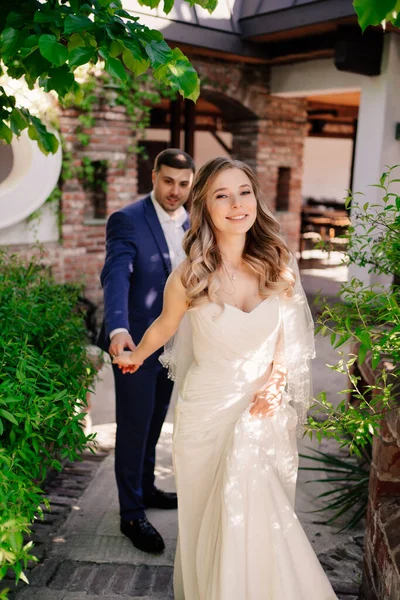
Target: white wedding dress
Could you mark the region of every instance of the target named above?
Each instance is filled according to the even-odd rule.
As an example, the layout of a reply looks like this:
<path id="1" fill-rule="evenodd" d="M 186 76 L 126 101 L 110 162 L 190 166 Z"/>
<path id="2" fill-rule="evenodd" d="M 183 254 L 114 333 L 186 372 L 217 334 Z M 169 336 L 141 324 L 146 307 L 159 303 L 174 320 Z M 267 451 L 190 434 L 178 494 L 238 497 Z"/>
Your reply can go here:
<path id="1" fill-rule="evenodd" d="M 276 351 L 282 323 L 282 299 L 274 296 L 266 299 L 251 312 L 246 313 L 230 305 L 221 306 L 211 303 L 192 309 L 185 317 L 191 325 L 191 351 L 177 357 L 177 361 L 187 362 L 183 377 L 176 384 L 177 405 L 173 441 L 173 455 L 178 497 L 179 536 L 174 575 L 175 600 L 336 600 L 336 596 L 294 512 L 294 499 L 298 460 L 296 441 L 297 413 L 289 404 L 290 396 L 286 393 L 279 409 L 272 418 L 250 418 L 249 407 L 253 395 L 268 379 Z M 291 355 L 295 359 L 296 347 L 292 344 Z"/>

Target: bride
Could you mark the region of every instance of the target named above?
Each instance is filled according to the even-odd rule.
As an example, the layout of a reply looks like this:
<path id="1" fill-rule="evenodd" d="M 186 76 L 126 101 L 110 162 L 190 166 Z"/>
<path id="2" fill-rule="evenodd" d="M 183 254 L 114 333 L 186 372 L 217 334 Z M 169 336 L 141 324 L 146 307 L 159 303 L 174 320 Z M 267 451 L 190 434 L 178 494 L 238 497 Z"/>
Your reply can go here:
<path id="1" fill-rule="evenodd" d="M 125 373 L 136 371 L 145 359 L 175 336 L 173 342 L 163 355 L 175 380 L 176 411 L 173 440 L 173 458 L 179 504 L 178 511 L 179 536 L 174 573 L 175 600 L 337 600 L 335 595 L 294 512 L 294 499 L 298 462 L 295 428 L 300 429 L 306 413 L 310 394 L 309 360 L 314 356 L 314 339 L 312 318 L 301 285 L 296 263 L 279 234 L 279 226 L 267 207 L 254 173 L 246 164 L 230 158 L 217 158 L 210 161 L 200 169 L 193 187 L 190 228 L 183 243 L 187 258 L 170 276 L 166 285 L 162 314 L 149 328 L 134 352 L 126 352 L 113 359 Z"/>

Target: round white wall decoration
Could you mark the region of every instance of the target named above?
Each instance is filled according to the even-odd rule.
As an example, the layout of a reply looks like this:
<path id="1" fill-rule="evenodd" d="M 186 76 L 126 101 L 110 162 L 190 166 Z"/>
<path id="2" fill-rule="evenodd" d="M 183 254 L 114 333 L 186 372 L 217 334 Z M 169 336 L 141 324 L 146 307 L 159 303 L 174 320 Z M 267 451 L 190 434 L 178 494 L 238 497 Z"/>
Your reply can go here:
<path id="1" fill-rule="evenodd" d="M 61 144 L 56 154 L 44 155 L 39 149 L 36 142 L 29 138 L 27 132 L 23 131 L 19 138 L 14 137 L 10 146 L 0 144 L 0 230 L 22 221 L 39 208 L 46 200 L 56 185 L 61 171 L 62 159 Z"/>

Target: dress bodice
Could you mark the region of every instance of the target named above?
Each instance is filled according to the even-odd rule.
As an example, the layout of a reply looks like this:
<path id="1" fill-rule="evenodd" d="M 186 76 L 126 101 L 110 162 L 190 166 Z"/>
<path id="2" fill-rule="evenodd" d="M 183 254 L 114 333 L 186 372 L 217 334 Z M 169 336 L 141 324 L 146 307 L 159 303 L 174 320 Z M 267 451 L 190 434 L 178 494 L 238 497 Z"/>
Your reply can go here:
<path id="1" fill-rule="evenodd" d="M 247 313 L 229 304 L 221 306 L 214 303 L 209 303 L 194 309 L 190 311 L 193 335 L 193 349 L 195 361 L 198 365 L 214 363 L 220 368 L 227 366 L 232 367 L 232 363 L 241 363 L 249 361 L 264 365 L 268 365 L 273 360 L 280 322 L 280 301 L 276 295 L 263 300 L 251 312 Z"/>

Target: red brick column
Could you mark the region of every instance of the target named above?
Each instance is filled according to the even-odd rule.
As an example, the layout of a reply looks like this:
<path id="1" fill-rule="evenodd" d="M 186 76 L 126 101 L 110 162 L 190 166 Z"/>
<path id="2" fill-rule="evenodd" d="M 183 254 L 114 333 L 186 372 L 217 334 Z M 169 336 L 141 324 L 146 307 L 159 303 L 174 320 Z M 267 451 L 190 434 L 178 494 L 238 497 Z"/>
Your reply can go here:
<path id="1" fill-rule="evenodd" d="M 307 117 L 305 101 L 296 99 L 287 99 L 270 96 L 265 105 L 265 117 L 255 120 L 241 121 L 233 125 L 233 155 L 248 163 L 256 172 L 269 206 L 280 222 L 282 234 L 293 251 L 298 250 L 299 244 L 302 198 L 301 191 L 304 141 L 307 134 Z M 284 176 L 288 204 L 282 211 L 277 203 L 279 176 L 285 168 Z"/>
<path id="2" fill-rule="evenodd" d="M 367 514 L 367 527 L 365 541 L 364 570 L 359 600 L 400 600 L 400 409 L 390 412 L 383 424 L 381 435 L 373 440 L 373 459 L 370 478 L 369 491 L 369 502 Z"/>
<path id="3" fill-rule="evenodd" d="M 77 137 L 78 118 L 79 112 L 73 109 L 65 110 L 60 117 L 60 128 L 66 142 L 68 151 L 72 152 L 75 166 L 80 166 L 83 156 L 92 161 L 107 161 L 106 194 L 105 217 L 136 199 L 137 193 L 136 154 L 129 152 L 129 148 L 134 142 L 134 135 L 131 130 L 130 124 L 123 107 L 111 108 L 100 106 L 93 112 L 97 122 L 94 127 L 84 130 L 90 137 L 90 144 L 83 148 Z M 75 178 L 65 182 L 62 192 L 61 207 L 63 218 L 61 233 L 63 247 L 64 281 L 76 281 L 84 283 L 86 296 L 97 304 L 101 303 L 102 293 L 99 278 L 105 255 L 105 230 L 106 218 L 95 219 L 88 217 L 89 209 L 90 195 L 85 189 L 82 182 Z"/>

